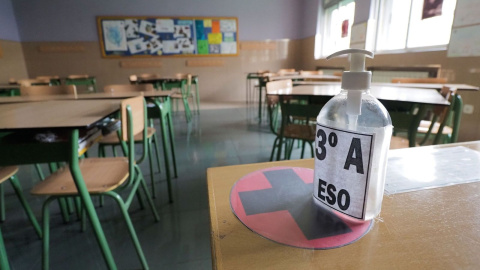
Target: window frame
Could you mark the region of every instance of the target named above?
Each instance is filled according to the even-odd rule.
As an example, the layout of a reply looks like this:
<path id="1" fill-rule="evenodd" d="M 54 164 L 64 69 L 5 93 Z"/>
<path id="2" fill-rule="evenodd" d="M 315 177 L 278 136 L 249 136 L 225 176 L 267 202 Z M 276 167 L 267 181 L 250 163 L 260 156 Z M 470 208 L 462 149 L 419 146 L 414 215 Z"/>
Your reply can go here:
<path id="1" fill-rule="evenodd" d="M 375 49 L 374 50 L 375 54 L 390 54 L 411 53 L 418 52 L 441 51 L 447 51 L 449 42 L 445 44 L 440 45 L 436 45 L 413 47 L 408 48 L 408 44 L 410 29 L 411 17 L 413 5 L 414 0 L 410 0 L 410 5 L 408 17 L 407 33 L 404 41 L 403 48 L 399 49 L 393 49 L 387 50 L 383 49 L 378 49 L 378 44 L 380 36 L 381 25 L 380 24 L 380 20 L 383 16 L 382 11 L 382 4 L 379 3 L 385 1 L 384 0 L 371 0 L 376 2 L 376 19 L 377 26 L 376 24 L 375 44 Z M 453 25 L 453 19 L 452 21 L 452 27 Z M 455 0 L 456 2 L 459 0 Z M 450 30 L 451 33 L 451 27 Z"/>

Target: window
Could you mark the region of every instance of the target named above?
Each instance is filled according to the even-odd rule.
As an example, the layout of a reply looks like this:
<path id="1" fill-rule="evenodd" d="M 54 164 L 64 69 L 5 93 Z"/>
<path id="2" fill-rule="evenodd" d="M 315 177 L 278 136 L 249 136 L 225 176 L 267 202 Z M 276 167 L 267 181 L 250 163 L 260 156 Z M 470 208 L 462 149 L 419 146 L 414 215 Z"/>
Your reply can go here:
<path id="1" fill-rule="evenodd" d="M 344 49 L 349 48 L 350 44 L 351 28 L 354 20 L 355 6 L 355 2 L 352 0 L 346 0 L 336 1 L 333 0 L 329 1 L 324 1 L 324 14 L 323 12 L 324 23 L 323 34 L 324 38 L 322 43 L 321 56 L 327 56 L 337 51 Z"/>
<path id="2" fill-rule="evenodd" d="M 434 48 L 445 49 L 449 41 L 453 19 L 456 0 L 384 0 L 380 2 L 376 49 L 376 51 L 409 50 L 418 50 L 418 48 Z"/>

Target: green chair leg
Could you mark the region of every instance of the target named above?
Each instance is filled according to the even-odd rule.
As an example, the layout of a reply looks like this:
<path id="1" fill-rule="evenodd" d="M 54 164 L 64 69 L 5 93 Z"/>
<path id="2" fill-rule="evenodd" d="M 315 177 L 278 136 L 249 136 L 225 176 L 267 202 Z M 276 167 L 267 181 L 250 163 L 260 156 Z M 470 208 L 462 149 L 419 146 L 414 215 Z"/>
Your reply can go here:
<path id="1" fill-rule="evenodd" d="M 39 238 L 42 238 L 42 234 L 40 226 L 36 218 L 27 201 L 24 196 L 21 185 L 20 184 L 16 175 L 15 175 L 10 178 L 10 182 L 13 188 L 23 207 L 25 212 L 27 215 Z"/>
<path id="2" fill-rule="evenodd" d="M 104 194 L 107 195 L 113 198 L 118 205 L 121 211 L 128 229 L 131 239 L 133 243 L 138 256 L 144 270 L 145 269 L 149 269 L 148 264 L 145 257 L 139 241 L 136 233 L 132 223 L 126 206 L 121 198 L 118 194 L 110 192 L 108 192 Z"/>
<path id="3" fill-rule="evenodd" d="M 50 226 L 49 228 L 50 223 L 50 219 L 49 204 L 56 198 L 54 197 L 50 197 L 44 202 L 43 207 L 43 231 L 42 252 L 42 269 L 45 270 L 49 269 L 49 244 Z"/>
<path id="4" fill-rule="evenodd" d="M 45 178 L 43 171 L 40 165 L 41 164 L 35 164 L 35 167 L 38 175 L 40 179 L 40 180 L 44 180 Z"/>
<path id="5" fill-rule="evenodd" d="M 10 268 L 7 254 L 3 239 L 3 236 L 0 228 L 0 269 L 5 270 L 10 270 Z"/>
<path id="6" fill-rule="evenodd" d="M 6 218 L 5 215 L 5 203 L 4 192 L 4 188 L 2 184 L 0 184 L 0 221 L 3 222 L 4 222 Z"/>
<path id="7" fill-rule="evenodd" d="M 177 178 L 178 178 L 177 168 L 176 159 L 175 152 L 176 154 L 175 147 L 175 142 L 174 133 L 173 122 L 172 118 L 171 113 L 168 113 L 166 119 L 168 123 L 169 124 L 165 125 L 165 129 L 166 129 L 168 125 L 169 134 L 169 138 L 170 142 L 172 159 L 174 171 L 174 177 Z"/>
<path id="8" fill-rule="evenodd" d="M 147 151 L 149 166 L 150 175 L 151 183 L 152 194 L 152 198 L 155 198 L 155 193 L 156 195 L 155 188 L 155 183 L 153 166 L 153 162 L 152 157 L 153 159 L 152 146 L 152 139 L 148 139 L 148 142 L 149 146 L 147 147 Z"/>

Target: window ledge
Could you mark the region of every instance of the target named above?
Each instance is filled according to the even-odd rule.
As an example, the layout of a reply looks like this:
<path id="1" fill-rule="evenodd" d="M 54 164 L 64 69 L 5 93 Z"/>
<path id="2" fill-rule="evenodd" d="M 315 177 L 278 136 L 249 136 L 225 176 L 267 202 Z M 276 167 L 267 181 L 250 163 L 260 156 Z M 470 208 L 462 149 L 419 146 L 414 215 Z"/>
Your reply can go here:
<path id="1" fill-rule="evenodd" d="M 443 45 L 439 46 L 435 46 L 419 47 L 403 49 L 391 50 L 375 51 L 375 54 L 396 54 L 405 53 L 422 52 L 439 51 L 443 51 L 447 50 L 447 45 Z"/>

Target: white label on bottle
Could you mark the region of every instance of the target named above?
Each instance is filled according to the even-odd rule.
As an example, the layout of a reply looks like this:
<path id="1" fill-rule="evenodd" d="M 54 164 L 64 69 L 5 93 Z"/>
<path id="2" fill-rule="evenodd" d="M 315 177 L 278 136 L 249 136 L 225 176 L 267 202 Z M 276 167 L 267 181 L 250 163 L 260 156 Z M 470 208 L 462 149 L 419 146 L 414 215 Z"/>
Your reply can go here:
<path id="1" fill-rule="evenodd" d="M 374 147 L 374 133 L 369 134 L 335 128 L 331 128 L 317 123 L 315 147 L 314 197 L 327 206 L 352 217 L 360 219 L 364 218 L 371 164 Z"/>

